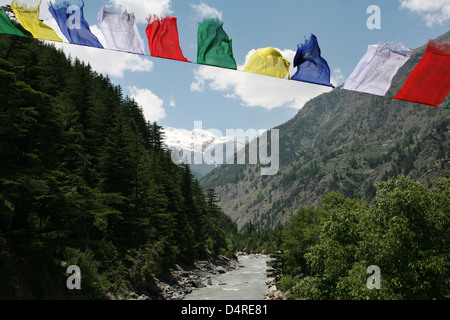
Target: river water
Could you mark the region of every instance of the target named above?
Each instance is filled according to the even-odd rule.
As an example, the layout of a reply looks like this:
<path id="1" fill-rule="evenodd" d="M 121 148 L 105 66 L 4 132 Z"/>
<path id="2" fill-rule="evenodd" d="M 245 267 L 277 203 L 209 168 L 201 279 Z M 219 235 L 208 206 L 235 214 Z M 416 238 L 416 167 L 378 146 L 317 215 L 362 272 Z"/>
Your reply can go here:
<path id="1" fill-rule="evenodd" d="M 238 259 L 241 266 L 239 269 L 230 271 L 224 274 L 219 275 L 213 278 L 225 284 L 221 285 L 213 284 L 206 287 L 193 290 L 192 293 L 186 295 L 184 300 L 264 300 L 264 291 L 267 290 L 267 286 L 265 285 L 266 277 L 265 273 L 268 268 L 266 262 L 270 259 L 264 258 L 254 258 L 242 257 Z"/>

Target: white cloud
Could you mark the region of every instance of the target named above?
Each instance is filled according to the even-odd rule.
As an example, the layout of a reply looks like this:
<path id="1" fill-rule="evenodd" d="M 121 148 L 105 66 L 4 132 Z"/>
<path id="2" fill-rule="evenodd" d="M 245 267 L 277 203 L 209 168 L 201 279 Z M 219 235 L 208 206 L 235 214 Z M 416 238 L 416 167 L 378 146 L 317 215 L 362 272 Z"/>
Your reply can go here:
<path id="1" fill-rule="evenodd" d="M 297 110 L 302 108 L 307 101 L 323 93 L 333 90 L 328 87 L 295 81 L 289 81 L 286 79 L 282 79 L 249 73 L 243 71 L 250 58 L 257 50 L 253 49 L 248 53 L 244 64 L 238 66 L 238 71 L 231 70 L 206 66 L 201 66 L 194 71 L 194 80 L 191 84 L 191 91 L 196 92 L 201 92 L 208 88 L 215 91 L 220 91 L 224 93 L 224 97 L 241 100 L 242 105 L 250 107 L 262 107 L 270 110 L 274 108 L 281 107 L 286 105 Z M 278 49 L 285 58 L 289 61 L 293 61 L 296 52 L 288 49 L 284 50 Z M 335 69 L 332 79 L 332 84 L 342 83 L 343 77 L 339 69 Z M 289 73 L 292 75 L 296 72 L 291 64 Z"/>
<path id="2" fill-rule="evenodd" d="M 131 98 L 142 108 L 145 119 L 152 122 L 161 120 L 166 117 L 165 110 L 163 107 L 164 101 L 153 93 L 153 92 L 147 89 L 142 89 L 135 87 L 137 86 L 128 87 L 131 94 Z"/>
<path id="3" fill-rule="evenodd" d="M 125 9 L 129 12 L 135 14 L 136 20 L 139 23 L 147 23 L 146 19 L 152 14 L 162 17 L 173 13 L 171 6 L 171 0 L 110 0 L 115 5 L 120 6 Z"/>
<path id="4" fill-rule="evenodd" d="M 198 16 L 197 18 L 200 20 L 207 19 L 217 19 L 222 20 L 222 12 L 217 9 L 210 6 L 205 3 L 202 2 L 202 3 L 198 5 L 194 4 L 191 4 L 191 6 L 196 12 Z"/>
<path id="5" fill-rule="evenodd" d="M 123 78 L 125 71 L 138 72 L 149 72 L 153 70 L 153 62 L 145 58 L 138 55 L 103 49 L 94 48 L 75 45 L 52 42 L 56 47 L 62 49 L 66 55 L 74 58 L 76 57 L 85 63 L 89 63 L 94 71 L 106 75 L 118 78 Z"/>
<path id="6" fill-rule="evenodd" d="M 338 86 L 344 83 L 345 79 L 346 80 L 340 68 L 334 68 L 332 72 L 330 82 L 337 87 Z"/>
<path id="7" fill-rule="evenodd" d="M 435 25 L 442 25 L 447 22 L 450 18 L 450 0 L 399 0 L 401 9 L 406 9 L 412 12 L 420 14 L 423 18 L 427 26 L 431 27 Z"/>
<path id="8" fill-rule="evenodd" d="M 176 101 L 174 96 L 173 94 L 170 98 L 169 102 L 169 106 L 174 107 L 176 107 Z"/>

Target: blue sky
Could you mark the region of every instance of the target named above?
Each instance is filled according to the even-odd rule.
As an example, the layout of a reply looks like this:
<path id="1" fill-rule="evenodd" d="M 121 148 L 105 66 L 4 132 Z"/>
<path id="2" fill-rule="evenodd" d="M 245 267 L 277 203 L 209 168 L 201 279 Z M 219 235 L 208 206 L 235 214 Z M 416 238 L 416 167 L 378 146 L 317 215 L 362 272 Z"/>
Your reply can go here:
<path id="1" fill-rule="evenodd" d="M 448 31 L 450 19 L 450 0 L 281 0 L 275 1 L 253 0 L 110 0 L 127 8 L 129 12 L 134 12 L 139 22 L 138 27 L 149 54 L 145 32 L 145 17 L 152 13 L 178 18 L 180 45 L 186 58 L 195 63 L 197 51 L 197 30 L 199 22 L 213 15 L 222 19 L 225 31 L 233 41 L 233 52 L 237 63 L 242 70 L 251 54 L 257 49 L 271 46 L 279 49 L 288 60 L 292 61 L 297 46 L 313 33 L 317 37 L 323 56 L 327 61 L 332 72 L 332 82 L 336 85 L 342 84 L 354 69 L 369 45 L 380 42 L 400 42 L 410 48 L 415 48 Z M 216 128 L 223 132 L 227 129 L 269 129 L 290 120 L 306 102 L 315 96 L 330 89 L 325 87 L 229 70 L 156 58 L 69 45 L 59 45 L 66 53 L 90 63 L 94 70 L 109 76 L 113 83 L 121 86 L 124 94 L 132 96 L 141 105 L 148 120 L 155 120 L 162 126 L 191 130 L 194 126 L 194 121 L 203 121 L 203 129 Z M 96 27 L 97 13 L 104 0 L 86 0 L 84 14 L 94 33 L 98 32 Z M 366 22 L 370 15 L 366 11 L 371 4 L 381 8 L 381 30 L 368 30 Z M 41 18 L 45 20 L 49 18 L 46 0 L 44 0 L 41 9 Z M 12 2 L 0 0 L 2 5 Z"/>

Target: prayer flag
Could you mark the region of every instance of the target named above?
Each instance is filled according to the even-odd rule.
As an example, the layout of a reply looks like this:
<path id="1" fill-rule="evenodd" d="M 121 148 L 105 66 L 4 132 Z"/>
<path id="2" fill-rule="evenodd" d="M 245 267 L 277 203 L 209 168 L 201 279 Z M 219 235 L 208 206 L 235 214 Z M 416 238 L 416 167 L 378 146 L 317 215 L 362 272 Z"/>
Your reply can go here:
<path id="1" fill-rule="evenodd" d="M 223 23 L 220 23 L 214 20 L 207 20 L 200 25 L 198 29 L 198 42 L 197 63 L 232 69 L 237 69 L 236 61 L 233 56 L 232 47 L 232 40 L 227 35 L 223 28 Z"/>
<path id="2" fill-rule="evenodd" d="M 279 51 L 271 47 L 267 47 L 259 50 L 253 54 L 244 70 L 246 72 L 255 73 L 274 77 L 283 78 L 288 74 L 289 70 L 290 64 L 282 55 Z"/>
<path id="3" fill-rule="evenodd" d="M 380 96 L 385 96 L 392 84 L 392 80 L 399 70 L 410 58 L 411 54 L 411 50 L 405 47 L 401 44 L 385 43 L 380 43 L 368 46 L 367 52 L 359 62 L 357 66 L 350 76 L 344 84 L 343 89 L 367 93 Z"/>
<path id="4" fill-rule="evenodd" d="M 148 19 L 148 25 L 146 30 L 151 56 L 182 61 L 189 62 L 183 55 L 182 51 L 179 44 L 179 39 L 177 25 L 177 18 L 173 17 L 167 17 L 162 20 L 155 16 Z"/>
<path id="5" fill-rule="evenodd" d="M 449 102 L 446 107 L 446 109 L 450 109 L 450 102 Z"/>
<path id="6" fill-rule="evenodd" d="M 2 10 L 0 10 L 0 33 L 5 34 L 9 34 L 26 37 L 26 35 L 20 30 L 13 25 L 6 13 Z"/>
<path id="7" fill-rule="evenodd" d="M 49 3 L 49 10 L 56 21 L 62 32 L 69 42 L 69 43 L 74 44 L 88 46 L 92 47 L 103 48 L 96 36 L 91 33 L 89 26 L 83 15 L 84 1 L 82 0 L 56 0 L 54 4 Z"/>
<path id="8" fill-rule="evenodd" d="M 294 61 L 294 67 L 297 67 L 297 72 L 290 79 L 294 80 L 312 83 L 325 86 L 334 87 L 330 82 L 330 69 L 326 60 L 321 57 L 321 53 L 316 36 L 312 34 L 310 38 L 306 43 L 298 45 L 297 52 Z"/>
<path id="9" fill-rule="evenodd" d="M 61 38 L 59 38 L 56 32 L 48 26 L 39 20 L 39 7 L 42 0 L 41 0 L 37 6 L 19 4 L 17 0 L 13 0 L 11 4 L 11 8 L 22 26 L 32 34 L 34 38 L 59 42 L 63 42 Z"/>
<path id="10" fill-rule="evenodd" d="M 114 8 L 107 8 L 103 5 L 98 14 L 98 25 L 102 32 L 110 48 L 114 50 L 134 53 L 144 55 L 145 53 L 144 42 L 139 33 L 136 23 L 134 14 L 125 12 L 121 13 Z"/>
<path id="11" fill-rule="evenodd" d="M 448 94 L 450 90 L 450 45 L 437 43 L 430 39 L 424 55 L 407 79 L 404 85 L 394 98 L 395 99 L 403 100 L 425 104 L 433 106 L 439 106 Z"/>

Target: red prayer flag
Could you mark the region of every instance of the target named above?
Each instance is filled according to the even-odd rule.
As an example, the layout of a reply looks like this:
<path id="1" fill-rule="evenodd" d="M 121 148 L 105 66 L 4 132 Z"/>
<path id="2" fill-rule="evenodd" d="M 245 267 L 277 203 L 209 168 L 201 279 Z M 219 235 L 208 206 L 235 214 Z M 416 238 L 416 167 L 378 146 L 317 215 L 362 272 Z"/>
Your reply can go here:
<path id="1" fill-rule="evenodd" d="M 435 106 L 439 106 L 450 91 L 450 45 L 437 43 L 429 39 L 429 41 L 425 54 L 411 73 L 407 79 L 404 85 L 394 98 L 395 99 L 410 101 Z"/>
<path id="2" fill-rule="evenodd" d="M 148 25 L 146 30 L 151 56 L 182 61 L 189 62 L 183 55 L 182 51 L 179 44 L 179 39 L 177 25 L 177 18 L 173 17 L 167 17 L 162 20 L 155 16 L 148 19 Z"/>

